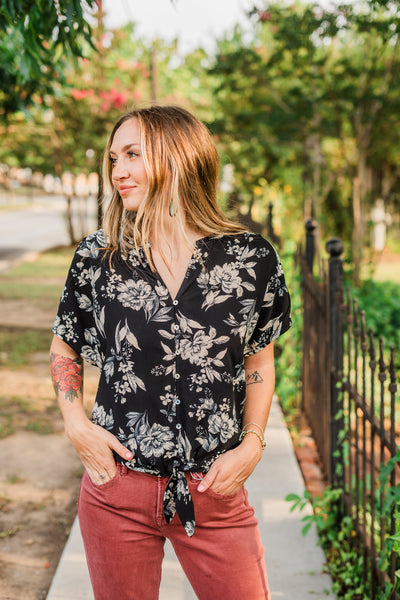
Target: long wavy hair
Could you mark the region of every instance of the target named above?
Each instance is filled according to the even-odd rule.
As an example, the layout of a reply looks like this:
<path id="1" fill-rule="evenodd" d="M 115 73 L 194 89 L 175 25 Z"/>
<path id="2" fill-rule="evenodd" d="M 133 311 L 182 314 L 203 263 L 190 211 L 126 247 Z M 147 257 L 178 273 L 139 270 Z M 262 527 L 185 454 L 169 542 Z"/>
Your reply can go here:
<path id="1" fill-rule="evenodd" d="M 151 268 L 155 270 L 149 246 L 150 236 L 156 239 L 164 233 L 164 220 L 171 203 L 181 206 L 176 215 L 172 217 L 173 233 L 181 236 L 189 243 L 185 230 L 189 227 L 202 237 L 241 233 L 247 230 L 226 218 L 217 203 L 217 189 L 219 177 L 219 158 L 214 142 L 206 126 L 189 112 L 181 107 L 153 105 L 126 113 L 116 123 L 107 142 L 103 164 L 104 201 L 107 205 L 103 221 L 103 227 L 108 243 L 106 251 L 110 259 L 116 250 L 126 253 L 132 249 L 142 247 Z M 136 213 L 125 209 L 119 193 L 112 184 L 112 165 L 110 161 L 110 149 L 116 132 L 121 125 L 132 118 L 136 118 L 139 124 L 141 151 L 148 180 L 147 192 Z M 162 255 L 163 260 L 167 263 L 166 258 Z"/>

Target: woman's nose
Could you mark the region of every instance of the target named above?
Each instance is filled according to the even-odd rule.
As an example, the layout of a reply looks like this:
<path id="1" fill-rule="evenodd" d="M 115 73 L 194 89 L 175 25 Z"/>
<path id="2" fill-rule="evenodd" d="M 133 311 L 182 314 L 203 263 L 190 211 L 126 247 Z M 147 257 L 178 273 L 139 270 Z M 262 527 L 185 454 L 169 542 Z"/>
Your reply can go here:
<path id="1" fill-rule="evenodd" d="M 129 174 L 127 170 L 124 166 L 122 162 L 116 162 L 113 167 L 112 174 L 112 179 L 118 180 L 122 178 L 125 178 L 129 176 Z"/>

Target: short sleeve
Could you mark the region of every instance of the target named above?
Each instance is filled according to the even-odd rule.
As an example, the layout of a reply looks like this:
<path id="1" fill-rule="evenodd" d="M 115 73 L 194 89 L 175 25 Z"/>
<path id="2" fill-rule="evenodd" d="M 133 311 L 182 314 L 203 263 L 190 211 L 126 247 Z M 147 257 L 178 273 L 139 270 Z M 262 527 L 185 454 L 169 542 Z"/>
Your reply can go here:
<path id="1" fill-rule="evenodd" d="M 264 282 L 261 305 L 253 318 L 254 327 L 250 333 L 244 351 L 244 357 L 249 356 L 258 352 L 280 336 L 289 329 L 292 323 L 290 313 L 290 296 L 287 288 L 281 263 L 278 255 L 272 247 L 270 264 L 264 270 L 264 277 L 266 277 L 266 285 Z"/>
<path id="2" fill-rule="evenodd" d="M 78 354 L 90 363 L 101 367 L 103 360 L 101 349 L 103 326 L 95 290 L 95 284 L 101 273 L 101 267 L 96 265 L 87 247 L 87 238 L 80 245 L 75 254 L 70 267 L 60 301 L 57 315 L 52 328 L 54 334 L 67 344 Z"/>

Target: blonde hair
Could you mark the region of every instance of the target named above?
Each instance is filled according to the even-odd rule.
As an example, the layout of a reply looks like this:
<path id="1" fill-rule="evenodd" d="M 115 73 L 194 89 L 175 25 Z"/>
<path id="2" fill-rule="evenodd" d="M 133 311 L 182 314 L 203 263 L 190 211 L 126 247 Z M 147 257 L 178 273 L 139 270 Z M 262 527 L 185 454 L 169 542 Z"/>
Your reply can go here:
<path id="1" fill-rule="evenodd" d="M 217 203 L 217 190 L 219 175 L 219 159 L 214 142 L 206 126 L 185 109 L 175 106 L 153 105 L 126 113 L 116 123 L 107 143 L 103 164 L 104 201 L 108 202 L 103 221 L 103 227 L 108 243 L 106 251 L 111 257 L 118 248 L 123 254 L 141 246 L 152 269 L 155 270 L 149 247 L 150 234 L 155 237 L 163 233 L 164 215 L 168 213 L 171 202 L 176 205 L 179 201 L 180 209 L 172 222 L 188 242 L 185 232 L 185 225 L 199 233 L 202 237 L 241 233 L 247 230 L 240 225 L 232 222 L 224 216 Z M 125 210 L 119 194 L 112 184 L 112 166 L 109 155 L 115 134 L 121 125 L 132 118 L 136 118 L 139 124 L 141 151 L 148 180 L 147 192 L 136 213 Z"/>

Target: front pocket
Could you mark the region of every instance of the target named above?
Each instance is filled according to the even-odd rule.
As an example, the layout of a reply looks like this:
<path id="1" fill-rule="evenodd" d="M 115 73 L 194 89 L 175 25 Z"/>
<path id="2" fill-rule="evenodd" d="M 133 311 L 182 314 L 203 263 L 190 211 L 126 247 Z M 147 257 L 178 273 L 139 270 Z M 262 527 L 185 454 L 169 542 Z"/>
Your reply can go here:
<path id="1" fill-rule="evenodd" d="M 223 500 L 227 500 L 232 499 L 239 495 L 243 490 L 243 485 L 238 491 L 232 494 L 221 494 L 209 488 L 203 492 L 201 493 L 206 494 L 208 494 L 213 497 L 219 499 Z"/>
<path id="2" fill-rule="evenodd" d="M 118 480 L 119 476 L 119 467 L 117 464 L 115 473 L 112 478 L 105 482 L 100 484 L 94 483 L 92 481 L 86 471 L 86 474 L 90 482 L 93 487 L 99 490 L 104 490 L 114 485 L 114 483 Z"/>

